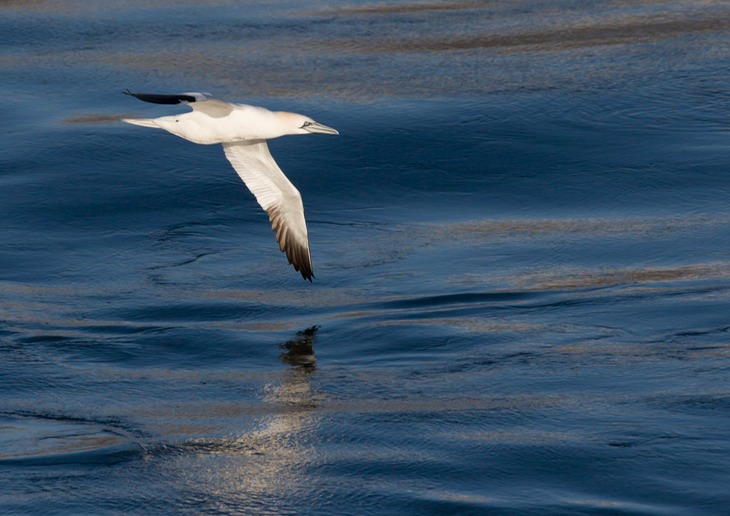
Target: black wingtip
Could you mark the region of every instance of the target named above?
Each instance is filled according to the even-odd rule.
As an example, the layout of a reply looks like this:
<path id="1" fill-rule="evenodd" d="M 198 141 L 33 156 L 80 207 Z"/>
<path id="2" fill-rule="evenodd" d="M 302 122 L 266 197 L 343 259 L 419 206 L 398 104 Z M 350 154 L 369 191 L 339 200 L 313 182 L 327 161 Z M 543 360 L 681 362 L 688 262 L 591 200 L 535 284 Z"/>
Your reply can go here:
<path id="1" fill-rule="evenodd" d="M 140 100 L 147 102 L 159 104 L 166 104 L 170 105 L 175 104 L 196 102 L 199 98 L 192 94 L 177 94 L 173 95 L 163 94 L 135 93 L 128 89 L 126 89 L 123 93 L 134 97 Z M 204 99 L 204 96 L 198 95 L 200 98 Z"/>

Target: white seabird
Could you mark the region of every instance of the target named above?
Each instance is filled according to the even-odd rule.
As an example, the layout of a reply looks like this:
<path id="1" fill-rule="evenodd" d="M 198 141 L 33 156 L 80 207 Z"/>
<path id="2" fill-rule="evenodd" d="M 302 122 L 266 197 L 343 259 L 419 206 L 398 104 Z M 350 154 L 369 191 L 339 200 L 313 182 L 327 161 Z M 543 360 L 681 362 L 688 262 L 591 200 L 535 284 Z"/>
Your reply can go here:
<path id="1" fill-rule="evenodd" d="M 312 281 L 313 272 L 303 205 L 300 193 L 282 172 L 269 152 L 266 140 L 282 136 L 314 133 L 339 134 L 337 130 L 318 123 L 303 115 L 285 112 L 273 112 L 261 107 L 231 103 L 209 98 L 209 94 L 193 92 L 173 95 L 134 93 L 128 90 L 123 92 L 144 101 L 161 104 L 186 104 L 192 108 L 192 112 L 150 119 L 123 119 L 124 122 L 145 127 L 160 128 L 189 141 L 200 144 L 222 144 L 227 158 L 256 199 L 259 204 L 268 214 L 281 251 L 286 253 L 289 263 L 307 280 Z"/>

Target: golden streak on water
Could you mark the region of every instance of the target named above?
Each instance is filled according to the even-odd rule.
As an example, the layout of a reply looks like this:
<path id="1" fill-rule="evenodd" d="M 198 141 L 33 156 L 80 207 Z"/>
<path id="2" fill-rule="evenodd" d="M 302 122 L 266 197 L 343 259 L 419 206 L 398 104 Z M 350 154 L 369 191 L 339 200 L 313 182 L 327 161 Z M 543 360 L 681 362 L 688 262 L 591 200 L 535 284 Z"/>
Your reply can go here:
<path id="1" fill-rule="evenodd" d="M 730 278 L 730 262 L 724 261 L 673 267 L 632 267 L 620 269 L 593 269 L 566 267 L 551 268 L 551 270 L 532 274 L 526 273 L 513 278 L 514 283 L 530 290 L 570 290 L 625 285 L 630 285 L 635 288 L 639 285 L 654 283 L 685 281 L 694 281 L 713 278 Z"/>
<path id="2" fill-rule="evenodd" d="M 699 33 L 709 31 L 722 31 L 730 29 L 730 16 L 707 16 L 699 18 L 688 18 L 684 14 L 672 16 L 639 16 L 620 21 L 607 21 L 589 24 L 585 26 L 565 26 L 545 29 L 541 31 L 498 35 L 488 34 L 458 37 L 441 36 L 436 38 L 432 37 L 416 37 L 402 41 L 393 41 L 383 40 L 361 43 L 361 47 L 351 42 L 343 43 L 349 47 L 369 52 L 450 51 L 476 49 L 490 49 L 502 52 L 535 51 L 555 51 L 611 45 L 644 43 L 691 33 Z"/>

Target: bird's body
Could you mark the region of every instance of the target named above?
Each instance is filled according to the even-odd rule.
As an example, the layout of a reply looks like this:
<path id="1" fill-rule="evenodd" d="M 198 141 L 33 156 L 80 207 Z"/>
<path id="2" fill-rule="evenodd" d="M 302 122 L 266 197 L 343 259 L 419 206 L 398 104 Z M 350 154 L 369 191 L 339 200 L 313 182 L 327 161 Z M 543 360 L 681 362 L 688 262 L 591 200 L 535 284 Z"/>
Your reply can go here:
<path id="1" fill-rule="evenodd" d="M 177 95 L 166 95 L 135 93 L 126 93 L 145 101 L 163 104 L 189 104 L 193 111 L 188 113 L 151 119 L 123 119 L 131 124 L 162 129 L 182 138 L 198 144 L 222 144 L 227 158 L 246 185 L 255 196 L 260 206 L 268 213 L 281 251 L 286 252 L 289 261 L 304 278 L 311 281 L 313 274 L 306 224 L 301 195 L 281 171 L 268 150 L 266 140 L 286 135 L 317 133 L 338 134 L 336 130 L 317 123 L 303 115 L 285 112 L 273 112 L 261 107 L 229 103 L 207 97 L 199 93 L 188 93 Z"/>

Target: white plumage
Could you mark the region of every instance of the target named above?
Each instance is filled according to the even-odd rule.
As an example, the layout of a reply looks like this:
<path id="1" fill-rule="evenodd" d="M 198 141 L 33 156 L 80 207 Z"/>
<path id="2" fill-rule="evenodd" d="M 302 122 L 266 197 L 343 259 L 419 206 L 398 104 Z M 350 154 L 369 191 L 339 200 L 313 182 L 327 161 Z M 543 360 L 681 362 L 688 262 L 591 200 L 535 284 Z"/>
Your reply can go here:
<path id="1" fill-rule="evenodd" d="M 127 91 L 125 93 L 148 102 L 164 104 L 187 104 L 192 108 L 192 112 L 152 119 L 123 119 L 127 123 L 148 127 L 159 128 L 198 144 L 223 144 L 226 156 L 238 174 L 256 198 L 258 203 L 268 214 L 281 251 L 286 253 L 288 260 L 304 278 L 311 281 L 313 272 L 303 205 L 300 193 L 282 172 L 269 152 L 266 140 L 286 135 L 317 133 L 330 134 L 339 134 L 336 130 L 318 123 L 303 115 L 285 112 L 273 112 L 261 107 L 230 103 L 208 98 L 207 94 L 194 92 L 175 95 L 145 94 Z"/>

